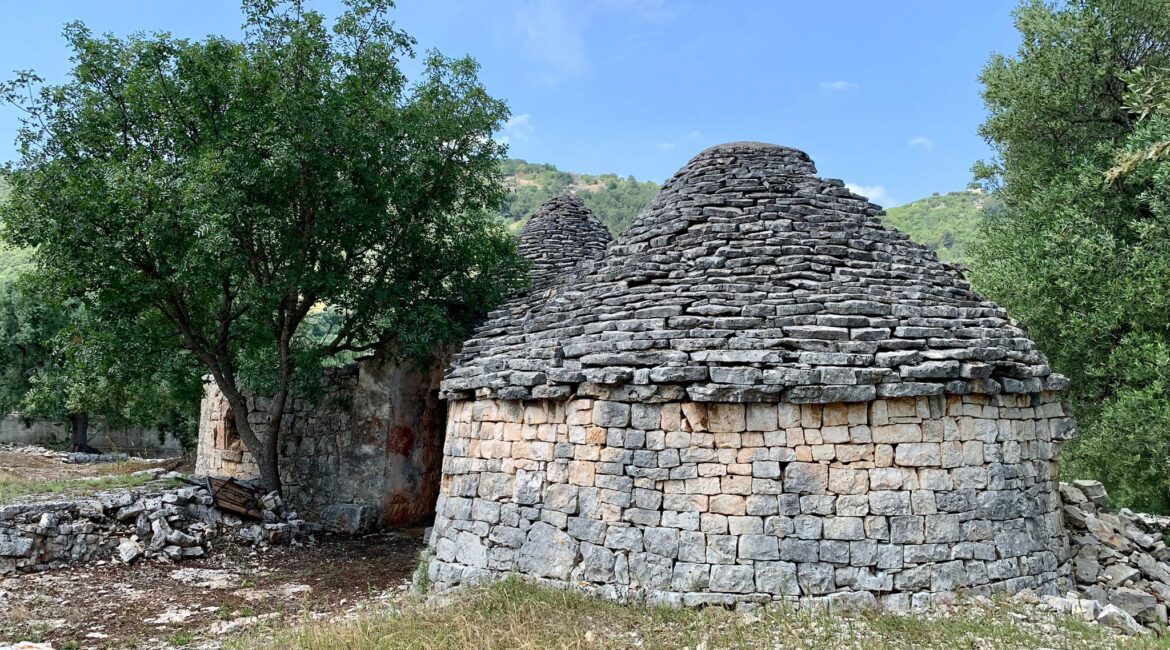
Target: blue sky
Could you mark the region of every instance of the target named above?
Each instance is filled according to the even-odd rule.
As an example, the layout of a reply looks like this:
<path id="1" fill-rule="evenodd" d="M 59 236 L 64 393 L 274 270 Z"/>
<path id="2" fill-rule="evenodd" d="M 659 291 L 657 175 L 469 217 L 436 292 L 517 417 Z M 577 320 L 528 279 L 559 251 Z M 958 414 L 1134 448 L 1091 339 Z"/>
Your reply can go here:
<path id="1" fill-rule="evenodd" d="M 483 65 L 482 78 L 491 92 L 507 100 L 514 115 L 504 132 L 513 156 L 586 173 L 614 172 L 662 182 L 703 147 L 731 140 L 760 140 L 799 147 L 812 155 L 822 175 L 846 180 L 880 203 L 891 205 L 966 186 L 972 163 L 990 153 L 976 131 L 984 116 L 977 75 L 993 51 L 1014 52 L 1019 42 L 1010 17 L 1015 0 L 800 1 L 795 0 L 680 2 L 661 0 L 399 0 L 397 24 L 417 38 L 421 49 L 436 48 L 448 55 L 471 54 Z M 34 2 L 7 1 L 0 24 L 0 74 L 8 77 L 14 69 L 33 69 L 53 82 L 66 79 L 69 54 L 59 33 L 68 20 L 81 19 L 97 32 L 167 31 L 194 39 L 211 33 L 239 36 L 241 19 L 238 0 L 165 1 L 161 0 L 61 0 Z M 0 161 L 13 159 L 17 114 L 0 107 Z M 339 13 L 339 1 L 320 0 L 311 4 L 330 16 Z"/>

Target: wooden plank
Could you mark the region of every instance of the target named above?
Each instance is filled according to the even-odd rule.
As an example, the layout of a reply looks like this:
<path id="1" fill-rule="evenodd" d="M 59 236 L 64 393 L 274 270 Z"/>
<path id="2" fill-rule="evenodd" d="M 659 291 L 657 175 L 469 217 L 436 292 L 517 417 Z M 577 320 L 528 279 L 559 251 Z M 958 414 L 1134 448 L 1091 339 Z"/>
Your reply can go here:
<path id="1" fill-rule="evenodd" d="M 208 477 L 208 487 L 212 494 L 216 507 L 255 519 L 262 519 L 262 514 L 257 505 L 260 496 L 248 488 L 240 484 L 233 479 L 221 479 Z"/>

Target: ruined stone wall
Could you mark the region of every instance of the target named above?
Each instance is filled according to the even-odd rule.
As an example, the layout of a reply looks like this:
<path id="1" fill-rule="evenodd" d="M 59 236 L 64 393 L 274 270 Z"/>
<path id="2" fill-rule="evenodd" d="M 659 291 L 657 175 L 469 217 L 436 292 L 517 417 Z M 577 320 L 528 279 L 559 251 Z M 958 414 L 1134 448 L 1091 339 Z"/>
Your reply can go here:
<path id="1" fill-rule="evenodd" d="M 156 429 L 136 427 L 111 427 L 103 417 L 93 416 L 90 421 L 89 436 L 89 445 L 107 452 L 121 452 L 136 456 L 166 458 L 180 456 L 183 451 L 180 441 L 169 433 L 161 436 Z M 0 443 L 25 444 L 48 446 L 68 445 L 71 439 L 71 433 L 67 425 L 61 422 L 43 419 L 36 419 L 26 422 L 19 413 L 9 413 L 0 420 Z"/>
<path id="2" fill-rule="evenodd" d="M 300 533 L 303 522 L 277 499 L 263 505 L 265 517 L 262 521 L 247 520 L 215 508 L 212 496 L 205 486 L 166 488 L 160 479 L 138 489 L 106 491 L 95 494 L 0 506 L 0 576 L 54 569 L 108 560 L 116 555 L 122 562 L 129 563 L 141 558 L 165 558 L 172 561 L 204 557 L 213 539 L 226 537 L 251 544 L 286 544 Z M 157 478 L 163 471 L 146 470 Z"/>
<path id="3" fill-rule="evenodd" d="M 353 532 L 423 520 L 431 515 L 438 492 L 445 404 L 437 399 L 438 372 L 390 362 L 374 357 L 344 368 L 328 369 L 321 394 L 313 399 L 296 398 L 285 419 L 280 452 L 282 477 L 287 498 L 304 512 L 307 518 L 331 528 Z M 257 467 L 242 442 L 232 443 L 227 403 L 212 381 L 208 383 L 202 405 L 196 473 L 247 479 L 257 476 Z M 250 422 L 263 426 L 267 399 L 251 400 Z"/>
<path id="4" fill-rule="evenodd" d="M 608 596 L 693 604 L 822 597 L 899 609 L 926 604 L 968 587 L 977 593 L 1030 588 L 1051 594 L 1068 580 L 1068 542 L 1062 527 L 1056 472 L 1060 441 L 1071 436 L 1075 425 L 1056 393 L 914 397 L 850 404 L 644 404 L 576 398 L 568 401 L 454 401 L 449 414 L 442 490 L 431 546 L 430 580 L 441 588 L 516 572 L 561 584 L 572 583 Z"/>

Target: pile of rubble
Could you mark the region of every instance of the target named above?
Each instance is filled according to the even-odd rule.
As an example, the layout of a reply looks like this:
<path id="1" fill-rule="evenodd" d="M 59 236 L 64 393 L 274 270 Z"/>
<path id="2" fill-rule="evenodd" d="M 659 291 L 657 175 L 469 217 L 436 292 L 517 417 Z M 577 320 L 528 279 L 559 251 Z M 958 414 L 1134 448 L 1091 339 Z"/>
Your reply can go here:
<path id="1" fill-rule="evenodd" d="M 1060 484 L 1065 524 L 1069 537 L 1075 591 L 1062 598 L 1047 596 L 1040 599 L 1043 604 L 1058 610 L 1072 612 L 1092 621 L 1096 621 L 1132 633 L 1166 628 L 1170 601 L 1170 550 L 1165 541 L 1170 525 L 1170 518 L 1137 513 L 1124 509 L 1113 513 L 1108 507 L 1108 496 L 1100 481 L 1082 481 Z"/>
<path id="2" fill-rule="evenodd" d="M 0 506 L 0 576 L 88 563 L 116 557 L 127 564 L 147 557 L 168 561 L 204 556 L 215 539 L 234 540 L 259 546 L 291 543 L 301 532 L 305 524 L 274 492 L 258 500 L 259 520 L 248 519 L 218 509 L 207 486 L 196 485 L 174 488 L 156 482 L 139 489 L 112 491 L 74 499 Z M 159 478 L 173 477 L 160 469 L 146 470 Z"/>
<path id="3" fill-rule="evenodd" d="M 63 462 L 77 464 L 126 462 L 132 460 L 146 460 L 137 457 L 133 457 L 128 454 L 119 452 L 85 453 L 87 452 L 63 452 Z"/>

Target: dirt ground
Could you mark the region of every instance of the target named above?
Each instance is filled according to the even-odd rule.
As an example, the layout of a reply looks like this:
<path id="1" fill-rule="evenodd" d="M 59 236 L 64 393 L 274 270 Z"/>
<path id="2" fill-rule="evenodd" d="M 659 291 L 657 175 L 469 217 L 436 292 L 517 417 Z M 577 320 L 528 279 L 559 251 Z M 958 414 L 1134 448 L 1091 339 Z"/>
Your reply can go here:
<path id="1" fill-rule="evenodd" d="M 66 480 L 131 473 L 138 470 L 161 467 L 183 471 L 182 465 L 191 463 L 187 459 L 155 460 L 138 459 L 112 463 L 65 463 L 53 452 L 47 451 L 42 454 L 33 453 L 29 447 L 13 448 L 0 446 L 0 478 L 28 481 Z"/>
<path id="2" fill-rule="evenodd" d="M 280 625 L 284 619 L 333 618 L 374 600 L 405 591 L 422 547 L 423 528 L 397 530 L 360 537 L 321 535 L 307 538 L 302 545 L 257 550 L 227 542 L 218 543 L 205 558 L 174 563 L 152 560 L 128 566 L 114 561 L 0 579 L 0 648 L 22 641 L 49 643 L 54 650 L 90 648 L 215 648 L 232 635 L 259 624 Z M 88 478 L 115 477 L 154 467 L 183 471 L 191 470 L 180 461 L 131 460 L 117 463 L 69 464 L 52 452 L 26 447 L 0 447 L 0 481 L 67 483 L 62 493 L 85 492 Z M 20 495 L 21 502 L 60 497 L 61 493 Z"/>
<path id="3" fill-rule="evenodd" d="M 0 645 L 24 640 L 50 642 L 56 650 L 75 648 L 124 648 L 217 647 L 219 642 L 260 622 L 277 623 L 283 617 L 336 616 L 387 591 L 405 591 L 422 545 L 422 529 L 407 529 L 360 537 L 325 537 L 304 546 L 273 548 L 260 552 L 228 544 L 204 559 L 173 564 L 148 563 L 129 566 L 113 563 L 0 579 Z"/>

